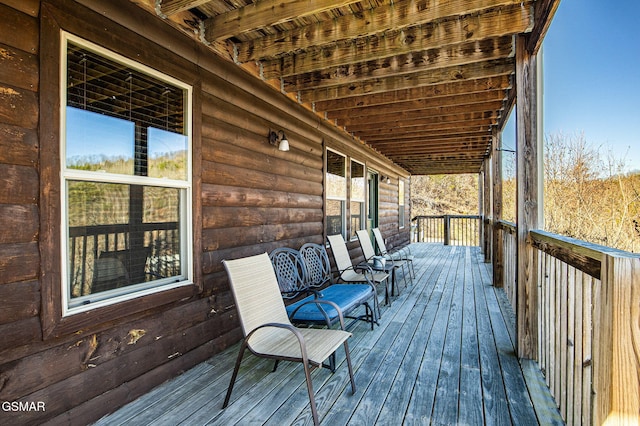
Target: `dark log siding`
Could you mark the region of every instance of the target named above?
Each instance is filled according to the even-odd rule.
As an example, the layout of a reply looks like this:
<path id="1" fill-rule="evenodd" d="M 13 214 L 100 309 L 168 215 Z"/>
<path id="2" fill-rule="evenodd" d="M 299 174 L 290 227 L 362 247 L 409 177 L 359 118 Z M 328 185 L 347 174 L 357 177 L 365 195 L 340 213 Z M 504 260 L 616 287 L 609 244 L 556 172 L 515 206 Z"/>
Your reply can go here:
<path id="1" fill-rule="evenodd" d="M 410 225 L 407 209 L 404 229 L 398 230 L 397 181 L 403 171 L 265 84 L 213 55 L 204 47 L 126 1 L 103 2 L 105 6 L 121 13 L 96 13 L 70 0 L 46 2 L 0 0 L 0 212 L 3 228 L 0 240 L 0 401 L 44 401 L 46 412 L 1 413 L 3 422 L 39 423 L 48 419 L 58 422 L 85 423 L 95 420 L 237 341 L 241 335 L 221 260 L 259 253 L 284 245 L 298 247 L 305 242 L 324 242 L 323 160 L 325 147 L 332 147 L 392 178 L 392 184 L 380 183 L 380 227 L 392 246 L 408 242 Z M 193 139 L 194 171 L 194 260 L 196 284 L 189 292 L 168 292 L 162 297 L 152 297 L 82 316 L 58 326 L 50 322 L 57 293 L 51 289 L 60 283 L 56 237 L 59 214 L 56 164 L 58 157 L 55 102 L 44 112 L 40 102 L 56 93 L 59 87 L 40 87 L 41 81 L 54 82 L 54 74 L 41 75 L 44 58 L 39 55 L 40 46 L 52 43 L 41 39 L 40 28 L 54 28 L 58 26 L 194 85 Z M 269 129 L 284 130 L 291 144 L 290 152 L 281 152 L 266 142 Z M 148 40 L 172 41 L 173 54 Z M 355 259 L 360 256 L 356 242 L 349 243 Z M 47 52 L 49 62 L 60 52 Z"/>

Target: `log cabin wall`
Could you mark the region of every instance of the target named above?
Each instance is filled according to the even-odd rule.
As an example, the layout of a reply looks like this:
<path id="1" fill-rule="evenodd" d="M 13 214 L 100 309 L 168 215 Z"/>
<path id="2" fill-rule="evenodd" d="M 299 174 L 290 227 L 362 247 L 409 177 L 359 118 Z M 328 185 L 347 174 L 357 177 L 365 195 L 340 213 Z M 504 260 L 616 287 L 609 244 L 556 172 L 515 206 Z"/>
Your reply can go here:
<path id="1" fill-rule="evenodd" d="M 10 423 L 41 423 L 47 419 L 59 423 L 90 423 L 234 343 L 242 336 L 221 260 L 269 251 L 278 246 L 298 247 L 306 241 L 324 242 L 324 149 L 331 147 L 391 178 L 391 183 L 380 182 L 379 226 L 392 246 L 409 242 L 409 211 L 405 211 L 405 228 L 398 229 L 398 179 L 406 179 L 405 192 L 409 194 L 409 181 L 404 171 L 249 74 L 215 56 L 206 48 L 128 2 L 114 1 L 120 14 L 98 13 L 74 1 L 4 0 L 0 2 L 0 210 L 3 228 L 0 237 L 0 387 L 0 401 L 45 402 L 46 411 L 0 413 Z M 176 78 L 193 86 L 193 225 L 195 284 L 179 291 L 120 304 L 96 315 L 79 315 L 72 321 L 56 319 L 54 286 L 60 286 L 59 213 L 59 144 L 57 127 L 59 83 L 57 72 L 60 58 L 58 34 L 61 28 Z M 266 142 L 269 129 L 284 130 L 291 144 L 290 152 L 281 152 Z M 356 242 L 349 243 L 357 257 Z M 172 53 L 159 45 L 172 45 Z"/>

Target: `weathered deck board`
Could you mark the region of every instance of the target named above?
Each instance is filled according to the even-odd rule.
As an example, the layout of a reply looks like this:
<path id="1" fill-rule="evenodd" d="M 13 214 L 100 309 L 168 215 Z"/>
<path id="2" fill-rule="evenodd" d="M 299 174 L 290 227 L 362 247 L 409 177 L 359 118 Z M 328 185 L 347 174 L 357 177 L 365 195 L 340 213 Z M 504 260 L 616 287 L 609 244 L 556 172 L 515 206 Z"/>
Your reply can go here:
<path id="1" fill-rule="evenodd" d="M 371 331 L 365 323 L 357 325 L 349 342 L 357 387 L 356 394 L 351 393 L 343 351 L 338 351 L 336 374 L 326 369 L 315 370 L 312 375 L 320 419 L 325 425 L 402 424 L 413 425 L 476 424 L 562 424 L 561 419 L 535 363 L 526 361 L 524 375 L 514 351 L 514 316 L 503 292 L 491 286 L 490 268 L 477 247 L 451 247 L 433 244 L 413 244 L 417 277 L 414 283 L 403 288 L 389 306 L 384 306 L 380 326 Z M 237 345 L 168 382 L 96 423 L 100 425 L 134 424 L 139 425 L 262 424 L 269 425 L 312 424 L 303 372 L 299 365 L 284 363 L 273 373 L 273 362 L 246 354 L 229 405 L 224 411 L 221 407 L 238 349 Z"/>

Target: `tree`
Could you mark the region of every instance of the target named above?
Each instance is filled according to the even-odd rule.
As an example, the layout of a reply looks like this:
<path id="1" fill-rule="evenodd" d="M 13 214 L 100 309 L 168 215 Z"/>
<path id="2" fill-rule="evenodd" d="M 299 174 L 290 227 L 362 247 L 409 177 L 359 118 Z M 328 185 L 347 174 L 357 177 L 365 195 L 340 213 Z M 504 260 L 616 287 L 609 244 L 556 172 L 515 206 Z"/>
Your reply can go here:
<path id="1" fill-rule="evenodd" d="M 601 155 L 602 148 L 590 145 L 583 133 L 568 135 L 560 133 L 546 135 L 544 147 L 544 229 L 550 232 L 632 252 L 640 252 L 640 174 L 624 175 L 625 163 L 624 158 L 616 158 L 611 152 Z M 440 175 L 436 176 L 412 176 L 411 194 L 413 215 L 478 214 L 478 175 Z M 506 152 L 503 158 L 503 220 L 515 222 L 516 185 L 514 154 Z"/>

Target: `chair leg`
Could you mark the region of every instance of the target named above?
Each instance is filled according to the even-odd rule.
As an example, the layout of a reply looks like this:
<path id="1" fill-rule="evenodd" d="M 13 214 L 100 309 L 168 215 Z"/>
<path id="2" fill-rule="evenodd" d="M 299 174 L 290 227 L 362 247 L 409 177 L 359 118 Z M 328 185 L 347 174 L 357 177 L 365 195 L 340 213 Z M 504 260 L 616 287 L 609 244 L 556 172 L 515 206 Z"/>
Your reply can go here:
<path id="1" fill-rule="evenodd" d="M 309 397 L 312 414 L 313 422 L 315 426 L 319 425 L 319 422 L 315 399 L 310 373 L 310 368 L 307 361 L 303 360 L 303 364 Z"/>
<path id="2" fill-rule="evenodd" d="M 389 285 L 389 277 L 387 277 L 384 282 L 385 288 L 385 305 L 389 305 L 390 304 Z M 393 287 L 392 285 L 391 291 L 393 292 Z"/>
<path id="3" fill-rule="evenodd" d="M 391 272 L 392 280 L 391 296 L 393 297 L 394 296 L 394 292 L 396 293 L 395 296 L 399 296 L 399 289 L 397 289 L 396 284 L 397 277 L 396 276 L 396 269 L 397 268 L 393 267 Z"/>
<path id="4" fill-rule="evenodd" d="M 373 307 L 367 301 L 365 304 L 365 308 L 367 313 L 371 321 L 371 328 L 373 331 L 375 325 L 379 325 L 379 320 L 381 316 L 381 312 L 378 301 L 377 295 L 374 295 L 373 300 Z"/>
<path id="5" fill-rule="evenodd" d="M 345 340 L 343 345 L 344 345 L 345 354 L 348 368 L 349 374 L 352 390 L 352 394 L 355 394 L 356 390 L 356 386 L 354 377 L 353 372 L 348 344 L 349 343 Z"/>
<path id="6" fill-rule="evenodd" d="M 372 309 L 368 303 L 364 303 L 365 309 L 365 317 L 371 325 L 371 330 L 375 329 L 374 328 L 374 323 L 377 322 L 375 318 L 375 313 Z"/>
<path id="7" fill-rule="evenodd" d="M 240 349 L 235 365 L 230 382 L 222 408 L 227 408 L 230 398 L 241 362 L 245 351 L 247 347 L 247 343 L 245 339 L 241 345 Z"/>
<path id="8" fill-rule="evenodd" d="M 404 277 L 405 288 L 408 284 L 407 281 L 407 277 L 408 275 L 411 284 L 413 284 L 413 280 L 411 276 L 410 269 L 407 261 L 404 261 L 403 266 L 402 264 L 403 279 Z"/>

